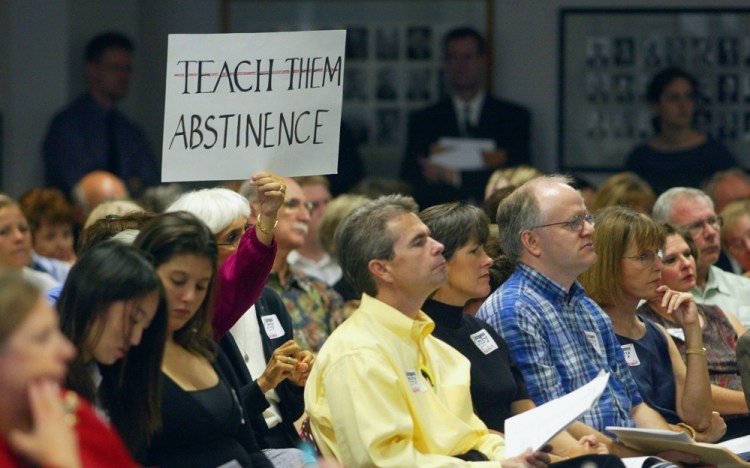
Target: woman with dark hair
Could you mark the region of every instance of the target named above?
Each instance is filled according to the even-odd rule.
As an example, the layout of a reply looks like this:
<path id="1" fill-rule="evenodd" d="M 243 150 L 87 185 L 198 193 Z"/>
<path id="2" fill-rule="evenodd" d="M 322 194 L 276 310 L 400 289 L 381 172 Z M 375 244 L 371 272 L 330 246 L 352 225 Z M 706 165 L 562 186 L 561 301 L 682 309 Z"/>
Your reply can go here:
<path id="1" fill-rule="evenodd" d="M 725 146 L 694 127 L 693 119 L 695 111 L 698 82 L 692 75 L 681 69 L 674 67 L 663 70 L 655 75 L 647 88 L 646 97 L 652 114 L 655 133 L 648 142 L 635 148 L 627 158 L 625 169 L 636 173 L 647 181 L 658 195 L 672 187 L 679 186 L 699 187 L 701 182 L 715 172 L 737 166 L 736 162 Z"/>
<path id="2" fill-rule="evenodd" d="M 166 291 L 168 314 L 168 331 L 165 350 L 161 368 L 164 395 L 162 401 L 162 429 L 153 440 L 143 460 L 144 464 L 165 467 L 196 467 L 217 466 L 235 461 L 241 466 L 272 466 L 262 453 L 256 441 L 245 410 L 239 401 L 240 385 L 231 365 L 214 341 L 210 305 L 219 252 L 215 237 L 206 225 L 193 215 L 186 212 L 174 212 L 159 216 L 141 230 L 134 245 L 148 255 Z"/>
<path id="3" fill-rule="evenodd" d="M 89 468 L 107 466 L 132 467 L 136 466 L 119 438 L 100 420 L 86 401 L 70 390 L 61 390 L 69 361 L 75 357 L 75 349 L 60 331 L 57 314 L 41 295 L 39 290 L 15 272 L 0 270 L 0 396 L 0 466 L 8 468 L 38 466 L 65 468 Z"/>
<path id="4" fill-rule="evenodd" d="M 276 292 L 266 286 L 255 304 L 248 303 L 237 294 L 231 294 L 237 312 L 243 312 L 232 328 L 219 342 L 223 351 L 235 365 L 234 369 L 242 385 L 242 401 L 250 415 L 259 444 L 265 448 L 285 449 L 297 447 L 301 441 L 294 423 L 304 412 L 303 390 L 306 379 L 314 360 L 312 352 L 300 349 L 293 339 L 292 319 Z M 248 200 L 236 192 L 223 188 L 210 188 L 185 193 L 167 208 L 166 212 L 185 211 L 193 214 L 206 224 L 213 234 L 218 248 L 218 284 L 223 284 L 223 295 L 236 288 L 232 281 L 246 291 L 268 275 L 242 243 L 249 244 L 253 234 L 245 235 L 250 208 Z M 284 191 L 275 189 L 282 183 L 276 176 L 259 174 L 257 178 L 261 210 L 273 215 L 284 200 Z M 270 245 L 271 238 L 263 225 L 257 239 Z M 218 321 L 216 315 L 228 313 L 228 309 L 214 308 L 214 327 Z M 287 356 L 292 356 L 298 363 L 293 369 L 286 361 Z M 265 451 L 275 464 L 275 451 Z M 291 372 L 297 368 L 305 368 L 305 372 Z M 270 190 L 271 194 L 261 194 Z M 227 315 L 237 316 L 236 312 Z"/>
<path id="5" fill-rule="evenodd" d="M 486 323 L 466 313 L 463 307 L 473 299 L 486 297 L 490 290 L 490 267 L 494 261 L 485 253 L 483 246 L 489 236 L 489 220 L 481 209 L 464 203 L 460 202 L 433 206 L 420 212 L 419 217 L 429 228 L 431 237 L 444 245 L 447 281 L 445 285 L 441 286 L 423 306 L 422 310 L 436 323 L 432 334 L 461 352 L 471 363 L 471 394 L 475 412 L 491 431 L 504 432 L 505 419 L 535 407 L 526 390 L 522 375 L 512 359 L 506 342 Z M 607 454 L 607 449 L 594 438 L 587 437 L 578 442 L 567 432 L 563 432 L 552 440 L 553 454 L 565 458 L 588 454 Z"/>
<path id="6" fill-rule="evenodd" d="M 727 425 L 727 433 L 724 438 L 735 438 L 750 433 L 750 416 L 744 394 L 736 357 L 736 346 L 738 337 L 743 335 L 746 330 L 739 320 L 717 306 L 697 304 L 698 316 L 705 348 L 709 375 L 712 384 L 711 393 L 713 408 L 724 417 Z M 699 252 L 690 234 L 667 223 L 661 225 L 666 237 L 663 256 L 661 278 L 662 283 L 675 291 L 688 292 L 696 285 L 696 263 Z M 685 336 L 679 325 L 657 299 L 642 304 L 637 310 L 638 316 L 651 320 L 665 328 L 677 347 L 683 360 L 688 359 Z"/>
<path id="7" fill-rule="evenodd" d="M 696 307 L 691 294 L 672 290 L 661 282 L 664 235 L 659 225 L 646 215 L 625 207 L 614 206 L 603 209 L 598 215 L 593 242 L 598 259 L 596 263 L 580 276 L 579 280 L 588 294 L 608 315 L 643 400 L 670 424 L 674 430 L 683 431 L 703 442 L 715 442 L 723 436 L 726 429 L 724 422 L 712 409 L 711 391 L 705 350 Z M 650 320 L 640 318 L 635 312 L 641 300 L 654 301 L 677 323 L 683 332 L 687 353 L 685 363 L 665 330 Z"/>
<path id="8" fill-rule="evenodd" d="M 161 293 L 161 284 L 153 268 L 138 250 L 115 241 L 107 241 L 93 247 L 82 256 L 72 268 L 57 304 L 61 319 L 61 329 L 78 349 L 78 356 L 71 362 L 67 380 L 68 387 L 91 401 L 109 418 L 133 453 L 141 449 L 160 427 L 159 403 L 161 398 L 159 372 L 166 334 L 166 305 Z"/>

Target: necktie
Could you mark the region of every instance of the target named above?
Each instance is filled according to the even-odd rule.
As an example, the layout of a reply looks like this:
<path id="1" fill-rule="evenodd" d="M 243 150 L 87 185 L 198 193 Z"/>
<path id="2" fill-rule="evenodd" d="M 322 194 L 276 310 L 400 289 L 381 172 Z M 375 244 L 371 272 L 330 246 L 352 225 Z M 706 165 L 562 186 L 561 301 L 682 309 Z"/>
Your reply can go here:
<path id="1" fill-rule="evenodd" d="M 107 145 L 106 164 L 106 170 L 116 175 L 121 176 L 119 154 L 116 131 L 116 117 L 113 110 L 110 110 L 106 115 L 105 120 Z"/>
<path id="2" fill-rule="evenodd" d="M 471 108 L 470 104 L 466 103 L 463 109 L 463 132 L 464 136 L 473 136 L 474 131 L 474 127 L 471 121 Z"/>

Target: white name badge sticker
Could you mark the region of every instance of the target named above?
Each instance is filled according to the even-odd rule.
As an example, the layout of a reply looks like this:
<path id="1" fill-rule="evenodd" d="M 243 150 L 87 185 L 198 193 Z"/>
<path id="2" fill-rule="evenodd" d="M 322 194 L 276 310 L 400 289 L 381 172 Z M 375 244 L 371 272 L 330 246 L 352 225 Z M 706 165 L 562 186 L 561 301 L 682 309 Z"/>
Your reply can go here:
<path id="1" fill-rule="evenodd" d="M 482 330 L 472 334 L 470 336 L 475 345 L 486 355 L 499 348 L 498 347 L 497 344 L 487 330 L 482 329 Z"/>
<path id="2" fill-rule="evenodd" d="M 425 383 L 420 379 L 417 371 L 413 370 L 406 370 L 406 377 L 410 387 L 413 393 L 419 393 L 423 392 L 427 390 Z"/>
<path id="3" fill-rule="evenodd" d="M 637 353 L 633 344 L 627 344 L 621 346 L 627 363 L 631 367 L 640 365 L 640 361 L 637 355 Z"/>
<path id="4" fill-rule="evenodd" d="M 604 353 L 602 347 L 599 342 L 599 339 L 597 333 L 589 331 L 584 331 L 585 334 L 591 345 L 595 350 L 599 356 L 605 358 Z"/>
<path id="5" fill-rule="evenodd" d="M 264 327 L 264 329 L 268 337 L 272 339 L 278 338 L 284 335 L 284 330 L 280 322 L 275 314 L 271 315 L 261 317 Z"/>

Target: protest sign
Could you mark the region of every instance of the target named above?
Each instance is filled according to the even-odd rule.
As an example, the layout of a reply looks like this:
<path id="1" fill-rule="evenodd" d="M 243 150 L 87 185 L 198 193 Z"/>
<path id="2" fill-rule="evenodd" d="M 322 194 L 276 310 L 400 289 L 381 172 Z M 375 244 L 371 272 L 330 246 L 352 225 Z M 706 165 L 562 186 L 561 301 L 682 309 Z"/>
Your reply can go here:
<path id="1" fill-rule="evenodd" d="M 244 179 L 261 170 L 269 170 L 285 176 L 293 176 L 336 173 L 337 168 L 343 82 L 345 31 L 320 31 L 238 34 L 170 35 L 168 48 L 162 165 L 162 181 L 187 181 Z"/>

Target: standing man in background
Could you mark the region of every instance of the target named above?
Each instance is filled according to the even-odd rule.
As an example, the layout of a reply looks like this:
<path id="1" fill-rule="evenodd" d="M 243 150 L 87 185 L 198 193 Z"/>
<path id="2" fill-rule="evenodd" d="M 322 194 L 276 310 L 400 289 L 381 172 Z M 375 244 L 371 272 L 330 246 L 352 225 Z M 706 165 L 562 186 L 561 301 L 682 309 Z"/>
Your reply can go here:
<path id="1" fill-rule="evenodd" d="M 466 27 L 449 31 L 443 42 L 443 68 L 451 93 L 437 103 L 410 116 L 407 146 L 401 169 L 401 178 L 413 185 L 415 198 L 422 207 L 458 200 L 482 201 L 486 183 L 492 171 L 497 168 L 530 163 L 530 113 L 526 108 L 494 97 L 487 93 L 485 81 L 488 58 L 484 38 L 474 29 Z M 436 145 L 442 137 L 473 139 L 492 139 L 495 145 L 495 150 L 482 152 L 482 168 L 461 171 L 439 164 L 434 157 L 447 148 Z"/>
<path id="2" fill-rule="evenodd" d="M 144 188 L 158 183 L 160 179 L 158 166 L 142 129 L 115 108 L 115 104 L 126 95 L 131 79 L 133 43 L 126 36 L 115 32 L 105 32 L 90 40 L 85 50 L 86 92 L 53 118 L 43 145 L 46 185 L 60 189 L 69 196 L 74 184 L 86 174 L 94 170 L 106 170 L 125 180 L 131 194 L 138 197 Z"/>

